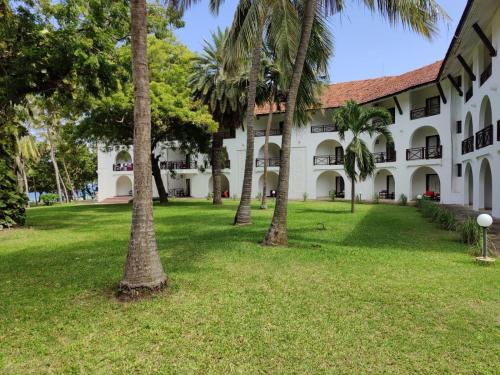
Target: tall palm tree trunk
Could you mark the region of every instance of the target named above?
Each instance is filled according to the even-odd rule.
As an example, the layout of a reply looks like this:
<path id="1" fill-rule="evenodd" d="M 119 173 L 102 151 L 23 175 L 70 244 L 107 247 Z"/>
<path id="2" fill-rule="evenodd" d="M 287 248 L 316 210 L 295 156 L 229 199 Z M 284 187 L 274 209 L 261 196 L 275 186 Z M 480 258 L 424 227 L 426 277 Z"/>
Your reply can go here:
<path id="1" fill-rule="evenodd" d="M 290 167 L 291 135 L 297 96 L 310 39 L 312 27 L 314 22 L 317 0 L 308 0 L 305 6 L 302 24 L 301 36 L 294 65 L 293 72 L 287 97 L 285 113 L 285 120 L 282 137 L 282 148 L 277 197 L 273 218 L 263 243 L 265 245 L 286 245 L 288 241 L 287 230 L 287 216 L 289 185 Z"/>
<path id="2" fill-rule="evenodd" d="M 353 178 L 351 178 L 351 213 L 354 213 L 355 211 L 355 179 Z"/>
<path id="3" fill-rule="evenodd" d="M 60 204 L 63 204 L 63 194 L 61 189 L 59 168 L 58 167 L 55 155 L 55 151 L 54 146 L 52 141 L 51 132 L 50 128 L 48 129 L 47 130 L 47 139 L 49 144 L 50 152 L 50 156 L 53 166 L 55 175 L 56 183 L 59 199 Z"/>
<path id="4" fill-rule="evenodd" d="M 135 295 L 139 293 L 144 289 L 158 289 L 165 285 L 166 279 L 157 249 L 153 219 L 152 200 L 151 155 L 150 151 L 151 143 L 151 112 L 149 90 L 149 84 L 147 50 L 147 17 L 146 0 L 131 0 L 132 69 L 134 86 L 134 192 L 131 233 L 123 279 L 120 283 L 120 290 Z"/>
<path id="5" fill-rule="evenodd" d="M 264 161 L 263 180 L 263 187 L 261 204 L 260 209 L 267 209 L 267 198 L 266 194 L 267 190 L 267 172 L 268 168 L 269 150 L 269 135 L 272 123 L 273 114 L 274 92 L 274 87 L 273 89 L 270 102 L 269 103 L 270 111 L 269 109 L 268 120 L 266 126 L 265 142 L 264 147 L 264 155 L 265 163 Z"/>
<path id="6" fill-rule="evenodd" d="M 64 194 L 64 198 L 66 203 L 69 203 L 69 198 L 67 189 L 61 174 L 59 174 L 59 176 L 62 188 Z"/>
<path id="7" fill-rule="evenodd" d="M 222 204 L 222 169 L 221 160 L 222 156 L 223 136 L 223 132 L 219 131 L 214 133 L 212 139 L 212 173 L 213 195 L 213 204 L 218 205 Z"/>
<path id="8" fill-rule="evenodd" d="M 241 198 L 234 220 L 234 225 L 244 225 L 251 224 L 251 203 L 252 183 L 254 156 L 254 130 L 256 92 L 258 77 L 261 65 L 261 60 L 263 37 L 264 20 L 262 18 L 258 28 L 252 56 L 251 68 L 249 78 L 249 83 L 247 103 L 246 123 L 247 131 L 246 154 L 244 175 Z"/>

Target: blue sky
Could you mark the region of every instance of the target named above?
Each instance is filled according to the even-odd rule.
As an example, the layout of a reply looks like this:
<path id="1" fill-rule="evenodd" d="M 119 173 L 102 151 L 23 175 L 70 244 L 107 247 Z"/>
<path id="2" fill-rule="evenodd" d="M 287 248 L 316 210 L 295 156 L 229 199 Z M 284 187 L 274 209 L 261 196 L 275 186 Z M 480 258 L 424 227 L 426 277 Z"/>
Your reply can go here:
<path id="1" fill-rule="evenodd" d="M 467 0 L 438 0 L 439 4 L 443 7 L 451 18 L 449 22 L 440 22 L 438 35 L 431 40 L 426 39 L 400 27 L 392 27 L 378 16 L 372 14 L 353 0 L 342 17 L 336 16 L 331 18 L 331 28 L 334 35 L 335 45 L 335 53 L 329 62 L 330 82 L 339 82 L 400 74 L 434 62 L 443 58 L 453 35 Z M 210 32 L 214 30 L 219 26 L 223 28 L 230 25 L 237 0 L 227 0 L 218 17 L 212 16 L 208 9 L 208 0 L 203 0 L 200 4 L 194 7 L 185 14 L 186 27 L 176 31 L 177 37 L 193 51 L 201 51 L 203 40 L 210 38 Z"/>

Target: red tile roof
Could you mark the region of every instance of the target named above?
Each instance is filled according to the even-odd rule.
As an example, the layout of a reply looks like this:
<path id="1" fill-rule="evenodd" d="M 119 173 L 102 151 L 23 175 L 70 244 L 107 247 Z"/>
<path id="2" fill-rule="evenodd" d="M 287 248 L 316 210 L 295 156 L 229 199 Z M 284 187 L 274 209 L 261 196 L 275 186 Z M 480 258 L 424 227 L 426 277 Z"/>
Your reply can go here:
<path id="1" fill-rule="evenodd" d="M 359 103 L 366 103 L 370 102 L 403 92 L 409 89 L 436 81 L 437 80 L 442 61 L 437 62 L 409 72 L 396 76 L 390 76 L 372 79 L 332 84 L 326 86 L 321 95 L 321 109 L 341 107 L 347 100 L 353 99 Z M 264 106 L 256 109 L 256 115 L 268 114 L 269 110 L 269 106 Z"/>

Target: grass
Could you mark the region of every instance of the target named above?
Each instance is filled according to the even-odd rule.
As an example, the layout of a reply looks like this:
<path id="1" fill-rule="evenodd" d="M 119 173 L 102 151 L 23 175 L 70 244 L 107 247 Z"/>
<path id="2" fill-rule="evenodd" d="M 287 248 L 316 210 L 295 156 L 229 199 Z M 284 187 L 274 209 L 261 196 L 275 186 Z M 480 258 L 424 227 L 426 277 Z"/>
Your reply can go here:
<path id="1" fill-rule="evenodd" d="M 467 253 L 467 247 L 459 243 L 456 233 L 439 230 L 412 207 L 377 205 L 358 205 L 356 215 L 349 214 L 349 204 L 341 202 L 292 202 L 289 211 L 289 246 L 285 248 L 265 248 L 260 246 L 273 210 L 260 211 L 256 202 L 253 212 L 254 226 L 231 227 L 236 201 L 226 201 L 223 207 L 213 208 L 208 201 L 177 200 L 166 207 L 154 207 L 158 245 L 163 264 L 171 280 L 171 287 L 164 294 L 135 303 L 119 303 L 112 296 L 121 276 L 126 254 L 131 214 L 129 205 L 41 207 L 29 209 L 27 228 L 0 233 L 0 373 L 17 374 L 65 373 L 130 374 L 171 373 L 292 373 L 500 374 L 500 273 L 497 267 L 478 267 Z"/>

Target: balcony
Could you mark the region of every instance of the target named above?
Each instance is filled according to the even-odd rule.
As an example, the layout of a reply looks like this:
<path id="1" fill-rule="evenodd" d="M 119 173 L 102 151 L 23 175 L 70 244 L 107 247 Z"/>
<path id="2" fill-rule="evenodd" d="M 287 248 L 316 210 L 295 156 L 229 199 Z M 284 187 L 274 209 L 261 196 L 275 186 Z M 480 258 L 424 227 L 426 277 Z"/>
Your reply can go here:
<path id="1" fill-rule="evenodd" d="M 472 98 L 473 94 L 473 87 L 471 86 L 467 91 L 465 95 L 465 102 L 467 102 Z"/>
<path id="2" fill-rule="evenodd" d="M 268 158 L 267 161 L 267 166 L 270 167 L 279 167 L 280 165 L 280 158 Z M 264 167 L 266 160 L 267 159 L 261 158 L 257 158 L 256 161 L 256 167 Z"/>
<path id="3" fill-rule="evenodd" d="M 326 125 L 319 125 L 311 126 L 311 133 L 316 133 L 333 132 L 337 132 L 338 130 L 338 128 L 336 124 L 330 124 Z"/>
<path id="4" fill-rule="evenodd" d="M 477 132 L 476 133 L 476 149 L 480 149 L 482 148 L 493 144 L 493 125 L 490 125 Z"/>
<path id="5" fill-rule="evenodd" d="M 266 135 L 266 130 L 264 129 L 260 130 L 254 130 L 254 137 L 262 137 Z M 280 129 L 270 129 L 269 134 L 269 136 L 273 136 L 282 135 L 282 130 Z"/>
<path id="6" fill-rule="evenodd" d="M 118 164 L 113 164 L 113 171 L 133 171 L 133 163 L 116 163 Z"/>
<path id="7" fill-rule="evenodd" d="M 462 155 L 469 153 L 474 151 L 474 136 L 472 136 L 462 141 Z"/>
<path id="8" fill-rule="evenodd" d="M 440 114 L 440 104 L 434 104 L 429 106 L 418 108 L 411 110 L 410 115 L 410 119 L 413 120 L 417 119 L 431 116 Z"/>
<path id="9" fill-rule="evenodd" d="M 197 161 L 161 161 L 160 164 L 160 169 L 164 170 L 187 169 L 196 169 L 197 167 Z"/>
<path id="10" fill-rule="evenodd" d="M 406 150 L 406 161 L 416 160 L 439 159 L 442 157 L 442 147 L 440 144 L 439 146 L 410 148 Z"/>
<path id="11" fill-rule="evenodd" d="M 483 85 L 488 79 L 492 74 L 492 63 L 490 63 L 485 69 L 480 76 L 480 85 Z"/>
<path id="12" fill-rule="evenodd" d="M 379 152 L 373 153 L 373 158 L 374 156 L 375 163 L 380 163 L 395 162 L 396 160 L 396 152 L 394 151 L 390 152 Z"/>
<path id="13" fill-rule="evenodd" d="M 344 156 L 342 155 L 321 155 L 317 156 L 314 156 L 313 163 L 315 165 L 343 165 L 344 163 Z"/>

